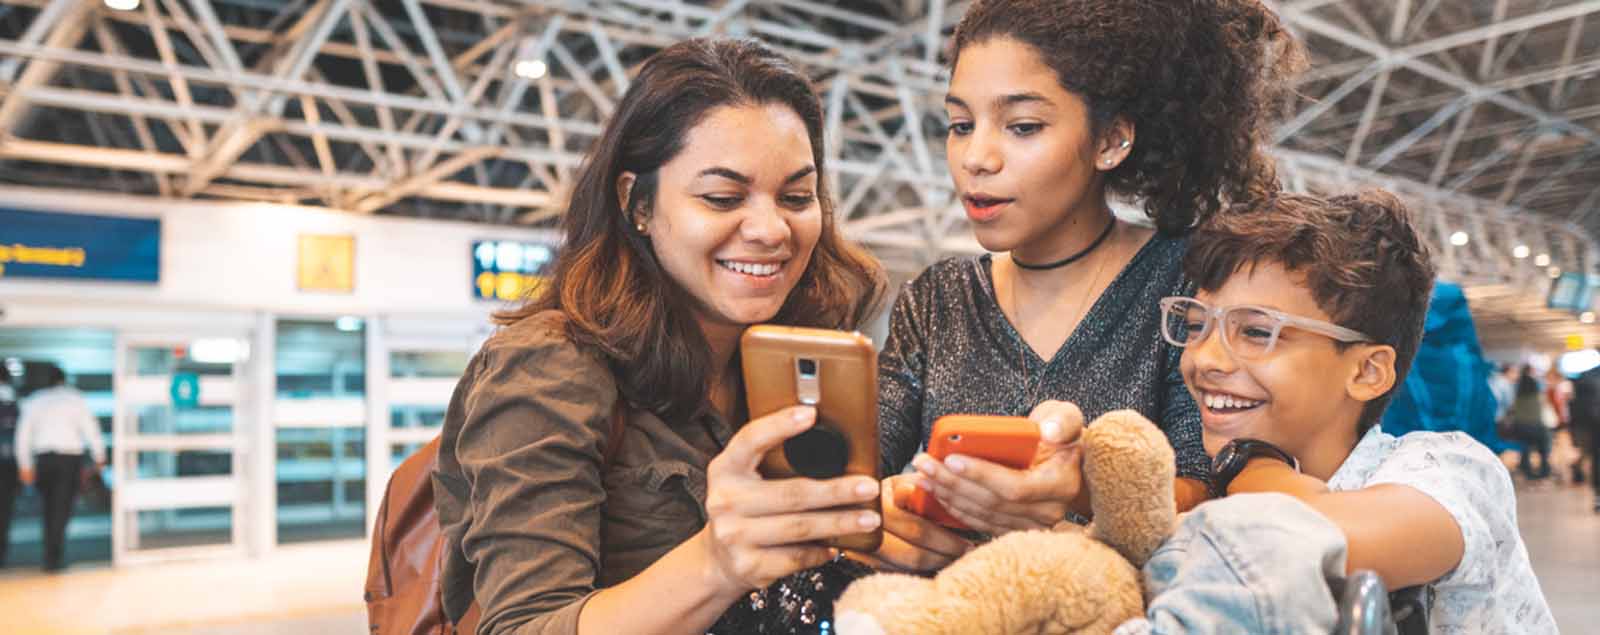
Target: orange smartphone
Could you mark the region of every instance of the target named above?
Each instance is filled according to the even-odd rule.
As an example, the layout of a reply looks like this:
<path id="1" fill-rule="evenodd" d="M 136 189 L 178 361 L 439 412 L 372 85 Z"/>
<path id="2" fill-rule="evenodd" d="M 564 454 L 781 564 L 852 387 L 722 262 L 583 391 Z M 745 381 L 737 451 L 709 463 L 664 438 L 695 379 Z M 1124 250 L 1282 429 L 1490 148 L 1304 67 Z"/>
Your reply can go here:
<path id="1" fill-rule="evenodd" d="M 816 407 L 818 420 L 812 427 L 765 455 L 760 468 L 764 477 L 774 479 L 800 477 L 827 479 L 848 475 L 864 475 L 880 481 L 877 418 L 876 351 L 870 340 L 859 333 L 809 328 L 760 325 L 747 328 L 741 339 L 741 359 L 749 415 L 752 420 L 795 405 L 806 404 Z M 827 542 L 831 547 L 874 552 L 882 542 L 881 528 L 865 533 L 841 537 Z M 844 509 L 880 510 L 880 498 Z"/>
<path id="2" fill-rule="evenodd" d="M 1019 470 L 1029 468 L 1036 453 L 1040 437 L 1037 424 L 1024 417 L 969 415 L 947 415 L 935 420 L 928 446 L 928 455 L 941 461 L 952 454 L 961 454 Z M 932 493 L 919 487 L 913 492 L 908 505 L 909 511 L 947 527 L 966 530 L 970 528 L 947 511 Z"/>

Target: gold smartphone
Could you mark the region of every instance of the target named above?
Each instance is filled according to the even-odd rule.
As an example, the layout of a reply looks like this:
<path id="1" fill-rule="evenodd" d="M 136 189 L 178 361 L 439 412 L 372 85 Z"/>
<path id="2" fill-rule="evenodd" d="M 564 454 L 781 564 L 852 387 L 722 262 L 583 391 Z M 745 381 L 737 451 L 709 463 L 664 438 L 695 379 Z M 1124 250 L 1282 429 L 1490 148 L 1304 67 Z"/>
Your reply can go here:
<path id="1" fill-rule="evenodd" d="M 752 420 L 795 405 L 813 405 L 817 411 L 817 424 L 767 454 L 760 467 L 764 476 L 772 479 L 798 477 L 826 479 L 849 475 L 864 475 L 880 481 L 877 420 L 876 351 L 871 341 L 860 333 L 809 328 L 760 325 L 747 328 L 741 339 L 741 355 L 748 410 Z M 880 529 L 842 537 L 827 542 L 832 547 L 870 552 L 878 549 L 883 536 Z M 879 498 L 846 508 L 881 512 Z"/>

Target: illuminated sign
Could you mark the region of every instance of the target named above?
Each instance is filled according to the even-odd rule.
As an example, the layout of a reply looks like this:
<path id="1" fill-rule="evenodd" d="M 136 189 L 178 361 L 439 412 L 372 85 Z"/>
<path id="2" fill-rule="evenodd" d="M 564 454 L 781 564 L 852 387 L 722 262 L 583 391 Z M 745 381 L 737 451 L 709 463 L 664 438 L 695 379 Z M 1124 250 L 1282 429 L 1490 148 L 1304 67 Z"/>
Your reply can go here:
<path id="1" fill-rule="evenodd" d="M 547 274 L 554 263 L 556 248 L 553 244 L 506 241 L 478 241 L 473 243 L 473 288 L 475 298 L 508 301 L 521 300 L 535 292 L 544 282 Z"/>
<path id="2" fill-rule="evenodd" d="M 348 235 L 319 235 L 305 234 L 299 236 L 297 281 L 299 290 L 344 293 L 352 293 L 354 286 L 354 263 L 355 237 Z"/>
<path id="3" fill-rule="evenodd" d="M 24 211 L 0 207 L 0 278 L 58 278 L 159 283 L 161 225 L 159 219 L 151 219 Z"/>

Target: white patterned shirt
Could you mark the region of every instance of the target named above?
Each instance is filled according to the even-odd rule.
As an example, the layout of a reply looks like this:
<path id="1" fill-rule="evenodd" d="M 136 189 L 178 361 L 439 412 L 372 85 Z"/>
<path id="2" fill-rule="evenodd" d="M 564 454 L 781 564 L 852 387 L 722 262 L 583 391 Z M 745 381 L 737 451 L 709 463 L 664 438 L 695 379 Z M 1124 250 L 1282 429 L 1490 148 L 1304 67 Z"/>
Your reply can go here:
<path id="1" fill-rule="evenodd" d="M 1382 432 L 1375 426 L 1365 435 L 1327 484 L 1332 491 L 1348 491 L 1384 484 L 1407 485 L 1429 496 L 1449 512 L 1462 531 L 1465 549 L 1457 567 L 1433 583 L 1435 594 L 1429 616 L 1430 633 L 1449 635 L 1486 633 L 1529 634 L 1557 633 L 1556 624 L 1536 578 L 1518 529 L 1515 494 L 1509 472 L 1492 452 L 1463 432 L 1413 432 L 1400 438 Z"/>

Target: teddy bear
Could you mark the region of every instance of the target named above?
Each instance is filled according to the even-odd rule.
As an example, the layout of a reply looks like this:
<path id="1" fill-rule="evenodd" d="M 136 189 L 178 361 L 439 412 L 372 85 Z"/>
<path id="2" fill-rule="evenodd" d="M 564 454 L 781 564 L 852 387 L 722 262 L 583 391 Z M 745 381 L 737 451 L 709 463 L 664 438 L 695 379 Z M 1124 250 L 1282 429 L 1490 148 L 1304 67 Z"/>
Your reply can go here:
<path id="1" fill-rule="evenodd" d="M 971 551 L 931 579 L 898 573 L 881 573 L 863 578 L 848 587 L 835 606 L 835 631 L 841 635 L 1050 634 L 1109 635 L 1124 622 L 1145 615 L 1140 569 L 1156 549 L 1174 532 L 1177 521 L 1173 488 L 1175 472 L 1174 453 L 1164 434 L 1136 411 L 1109 412 L 1094 421 L 1083 433 L 1085 479 L 1090 492 L 1094 522 L 1086 528 L 1065 521 L 1053 529 L 1009 533 Z"/>

